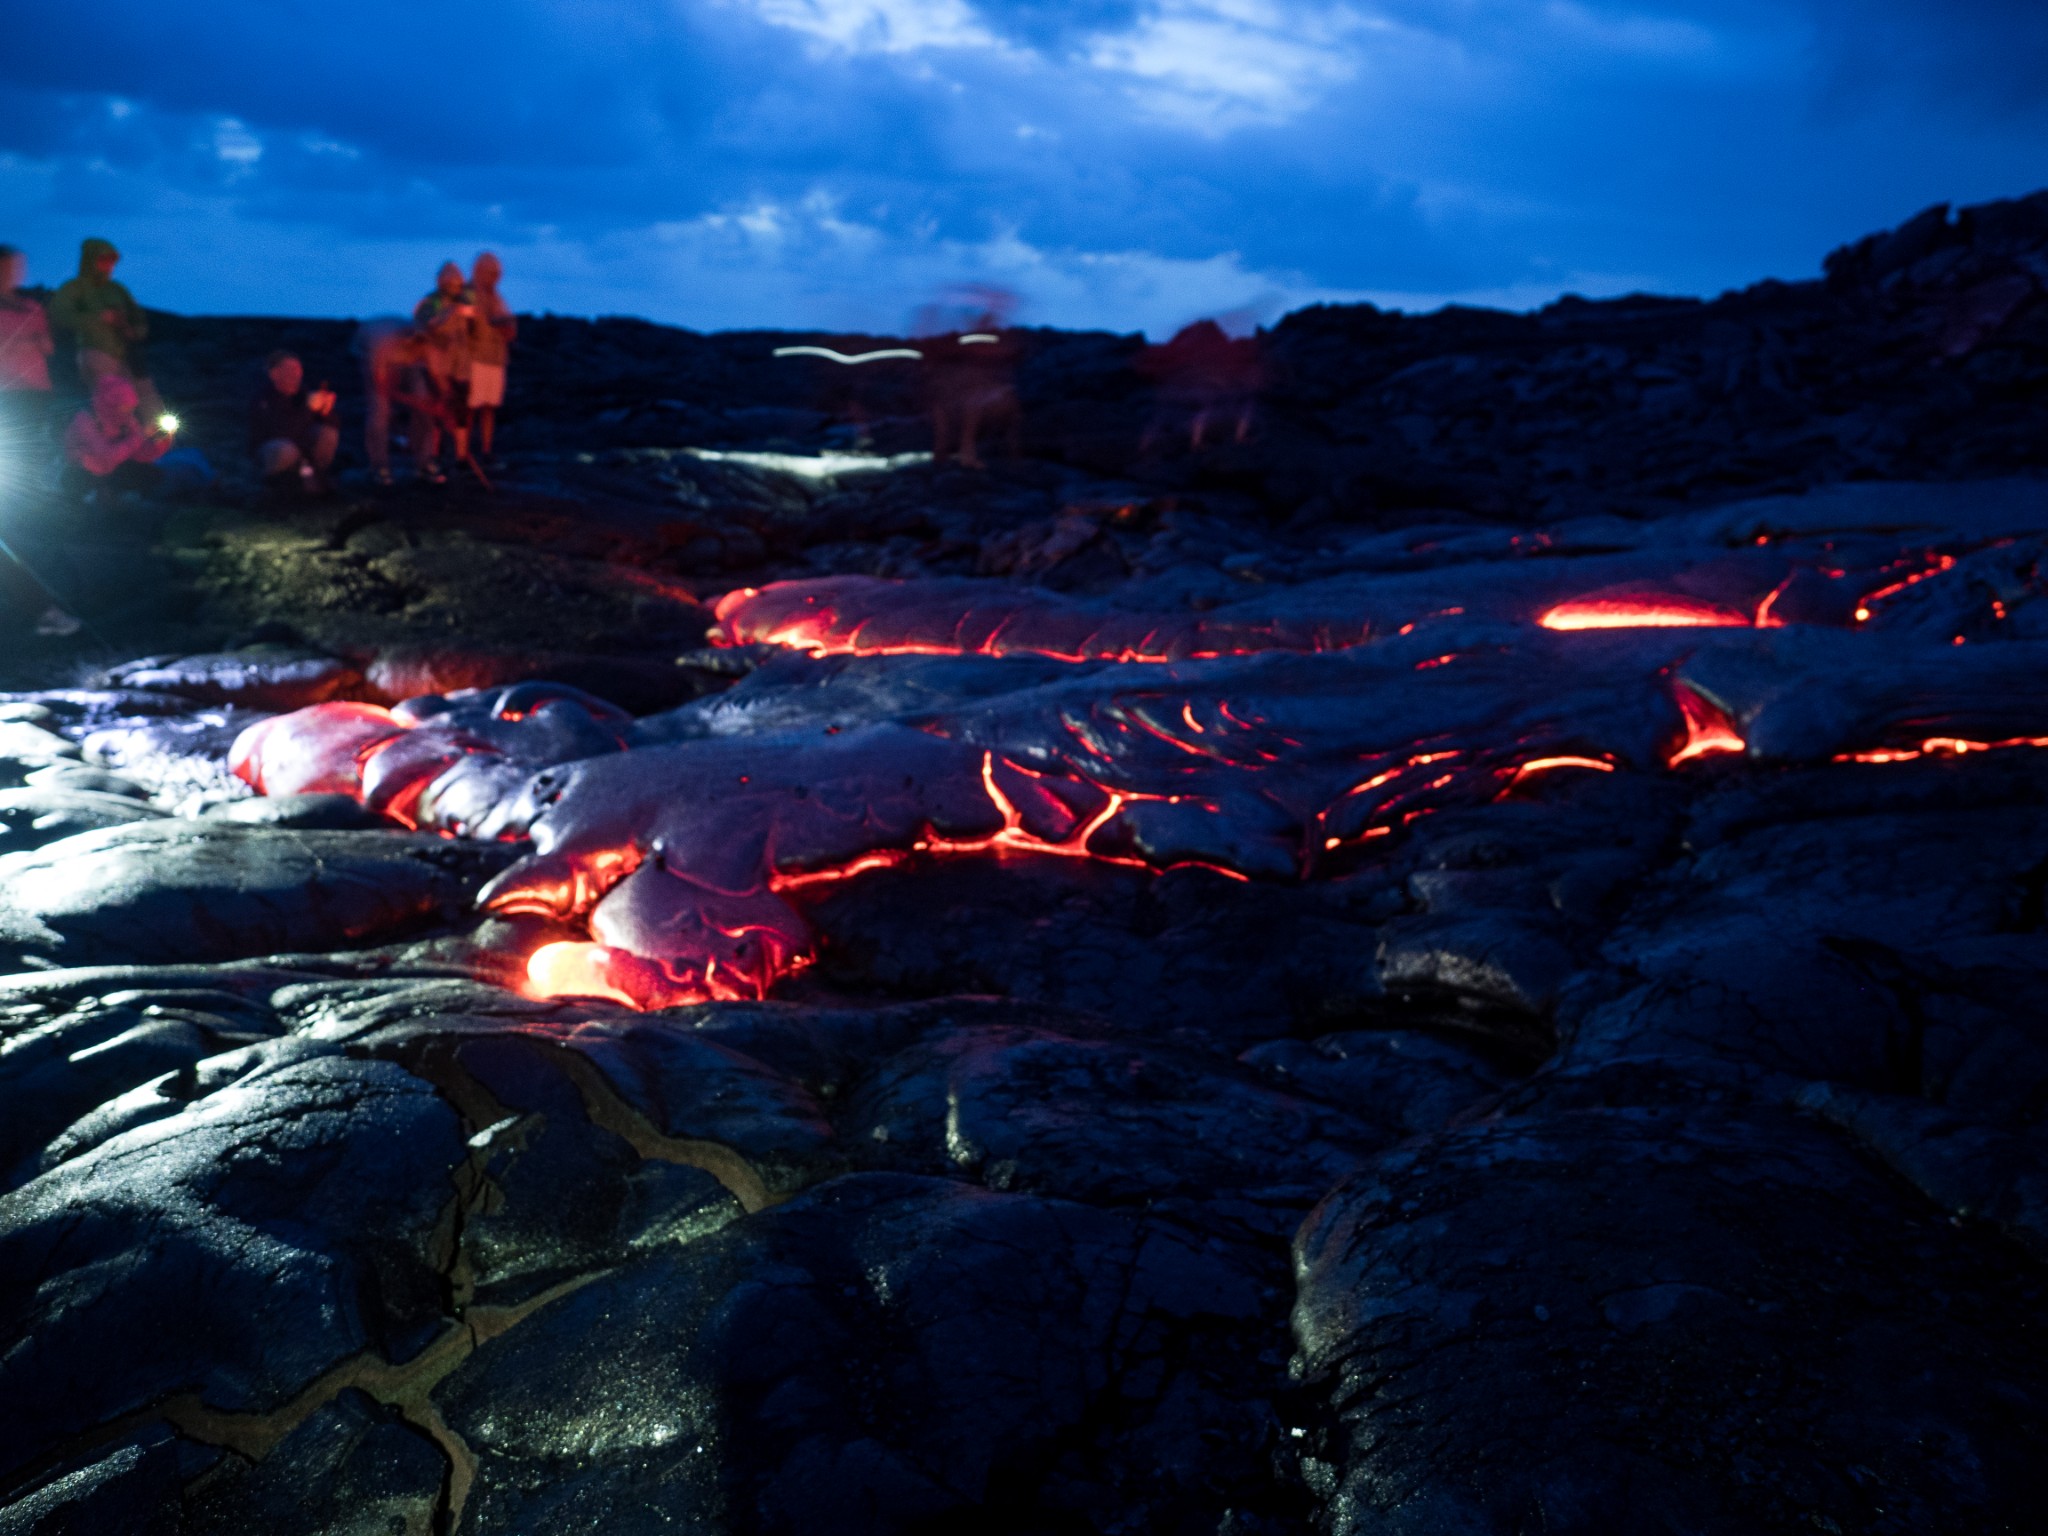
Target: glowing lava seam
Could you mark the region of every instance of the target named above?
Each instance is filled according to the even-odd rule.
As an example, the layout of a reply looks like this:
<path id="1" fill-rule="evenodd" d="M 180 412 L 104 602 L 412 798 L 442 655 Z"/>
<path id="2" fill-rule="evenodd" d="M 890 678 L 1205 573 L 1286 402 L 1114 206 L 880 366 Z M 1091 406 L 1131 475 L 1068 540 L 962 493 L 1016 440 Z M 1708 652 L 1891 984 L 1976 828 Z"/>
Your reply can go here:
<path id="1" fill-rule="evenodd" d="M 1901 749 L 1883 749 L 1838 755 L 1833 761 L 1872 764 L 1892 763 L 1915 760 L 1928 756 L 1958 756 L 1973 752 L 1989 752 L 2023 747 L 2048 749 L 2048 737 L 2022 737 L 1990 742 L 1946 737 L 1929 737 L 1917 747 Z"/>
<path id="2" fill-rule="evenodd" d="M 1752 627 L 1751 616 L 1698 598 L 1675 596 L 1577 599 L 1556 605 L 1540 616 L 1539 626 L 1556 631 L 1574 631 L 1606 629 L 1701 627 Z"/>
<path id="3" fill-rule="evenodd" d="M 1686 738 L 1669 759 L 1668 764 L 1674 768 L 1683 763 L 1704 756 L 1726 753 L 1745 753 L 1748 746 L 1732 719 L 1722 707 L 1681 683 L 1673 688 L 1686 728 Z"/>

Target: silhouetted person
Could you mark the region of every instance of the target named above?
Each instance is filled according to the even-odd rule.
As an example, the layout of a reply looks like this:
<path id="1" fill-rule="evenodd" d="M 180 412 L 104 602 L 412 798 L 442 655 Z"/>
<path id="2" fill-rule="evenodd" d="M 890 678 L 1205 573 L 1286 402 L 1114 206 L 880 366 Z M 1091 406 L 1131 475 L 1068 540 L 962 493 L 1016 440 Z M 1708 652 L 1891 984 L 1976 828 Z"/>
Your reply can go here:
<path id="1" fill-rule="evenodd" d="M 333 461 L 339 442 L 339 430 L 332 419 L 336 399 L 331 389 L 303 390 L 304 366 L 295 355 L 280 350 L 266 360 L 266 383 L 252 401 L 249 416 L 249 448 L 264 479 L 273 485 L 302 485 L 309 490 L 323 488 L 323 480 Z"/>
<path id="2" fill-rule="evenodd" d="M 978 436 L 985 427 L 1004 431 L 1010 458 L 1015 458 L 1021 449 L 1021 414 L 1013 384 L 1016 349 L 999 333 L 997 316 L 984 314 L 967 332 L 933 338 L 920 344 L 926 358 L 928 400 L 932 419 L 934 461 L 942 464 L 955 454 L 962 467 L 977 469 L 985 467 L 978 451 Z"/>
<path id="3" fill-rule="evenodd" d="M 15 247 L 0 245 L 0 393 L 11 406 L 27 406 L 39 419 L 43 414 L 52 389 L 48 363 L 55 348 L 44 306 L 33 297 L 19 291 L 26 274 L 26 255 Z"/>
<path id="4" fill-rule="evenodd" d="M 391 485 L 390 436 L 394 408 L 409 410 L 408 435 L 420 474 L 429 478 L 428 449 L 437 444 L 439 431 L 453 423 L 447 405 L 437 393 L 434 378 L 427 366 L 428 344 L 420 333 L 401 319 L 385 318 L 365 321 L 358 329 L 352 347 L 362 364 L 365 390 L 365 450 L 378 484 Z"/>
<path id="5" fill-rule="evenodd" d="M 1242 443 L 1249 434 L 1256 397 L 1264 378 L 1255 340 L 1230 338 L 1214 320 L 1205 319 L 1185 327 L 1164 345 L 1146 348 L 1135 364 L 1139 372 L 1155 380 L 1156 408 L 1140 445 L 1147 449 L 1164 428 L 1186 421 L 1191 451 L 1202 449 L 1212 423 L 1228 426 L 1234 441 Z"/>
<path id="6" fill-rule="evenodd" d="M 424 427 L 423 436 L 414 444 L 422 478 L 437 484 L 446 480 L 438 461 L 442 431 L 449 431 L 458 461 L 468 456 L 468 399 L 475 304 L 459 267 L 450 261 L 439 270 L 436 288 L 415 307 L 414 324 L 424 342 L 423 365 L 432 380 L 433 394 L 443 407 L 416 424 Z"/>
<path id="7" fill-rule="evenodd" d="M 0 532 L 20 559 L 34 559 L 38 568 L 47 563 L 39 536 L 51 513 L 38 483 L 49 448 L 50 411 L 53 398 L 48 362 L 55 348 L 42 304 L 19 291 L 26 274 L 26 256 L 17 248 L 0 245 Z M 25 621 L 34 615 L 37 634 L 62 637 L 76 632 L 82 625 L 42 583 L 40 574 L 0 554 L 0 609 Z"/>
<path id="8" fill-rule="evenodd" d="M 474 314 L 471 322 L 469 376 L 467 399 L 476 450 L 488 459 L 493 453 L 496 414 L 503 403 L 510 349 L 517 335 L 517 321 L 497 289 L 503 271 L 499 259 L 490 252 L 480 253 L 473 266 L 470 285 Z"/>
<path id="9" fill-rule="evenodd" d="M 146 316 L 124 285 L 112 278 L 121 255 L 109 241 L 89 238 L 82 243 L 79 273 L 58 288 L 50 303 L 50 323 L 73 338 L 80 378 L 89 393 L 105 378 L 116 375 L 132 383 L 144 412 L 153 418 L 162 412 L 162 401 L 150 379 L 143 345 L 149 328 Z"/>

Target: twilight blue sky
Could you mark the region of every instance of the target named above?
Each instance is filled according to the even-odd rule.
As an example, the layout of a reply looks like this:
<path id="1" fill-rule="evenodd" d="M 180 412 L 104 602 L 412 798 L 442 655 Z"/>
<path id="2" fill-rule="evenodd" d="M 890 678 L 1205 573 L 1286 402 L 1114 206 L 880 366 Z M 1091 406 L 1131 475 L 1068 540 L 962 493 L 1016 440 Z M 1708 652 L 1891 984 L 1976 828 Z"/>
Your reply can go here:
<path id="1" fill-rule="evenodd" d="M 36 277 L 64 276 L 82 235 L 107 234 L 128 254 L 122 275 L 145 301 L 185 311 L 356 314 L 410 307 L 441 259 L 495 247 L 520 308 L 635 314 L 707 328 L 753 325 L 895 329 L 953 284 L 990 283 L 1015 291 L 1020 321 L 1166 332 L 1204 313 L 1267 319 L 1315 298 L 1363 298 L 1416 310 L 1454 300 L 1527 307 L 1566 291 L 1712 293 L 1762 277 L 1811 275 L 1827 248 L 1942 200 L 1975 201 L 2048 187 L 2048 0 L 518 0 L 463 6 L 444 0 L 94 0 L 0 0 L 0 239 L 27 247 Z"/>

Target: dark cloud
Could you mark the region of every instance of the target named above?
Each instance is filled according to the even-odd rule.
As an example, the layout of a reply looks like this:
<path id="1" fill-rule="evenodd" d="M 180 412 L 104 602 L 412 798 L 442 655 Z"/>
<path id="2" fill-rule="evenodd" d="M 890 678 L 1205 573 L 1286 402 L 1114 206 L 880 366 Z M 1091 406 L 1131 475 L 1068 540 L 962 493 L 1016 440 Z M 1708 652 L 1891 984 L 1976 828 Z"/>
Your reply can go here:
<path id="1" fill-rule="evenodd" d="M 240 0 L 106 0 L 38 16 L 36 45 L 0 54 L 0 195 L 47 265 L 87 220 L 115 221 L 160 244 L 161 302 L 317 310 L 361 302 L 317 286 L 485 240 L 516 250 L 557 308 L 627 307 L 714 324 L 771 302 L 810 307 L 785 321 L 906 309 L 918 285 L 981 275 L 1039 284 L 1047 319 L 1096 318 L 1138 304 L 1148 325 L 1228 296 L 1286 302 L 1328 292 L 1540 298 L 1561 288 L 1705 290 L 1775 271 L 1811 271 L 1827 246 L 1941 198 L 1968 200 L 2048 184 L 2048 138 L 2038 127 L 2048 63 L 2048 3 L 2023 0 L 1676 0 L 1646 8 L 1591 0 L 1383 0 L 1379 7 L 1269 0 L 522 0 L 490 7 L 366 0 L 342 12 Z M 245 251 L 269 241 L 290 263 L 208 264 L 174 245 L 174 230 Z M 283 285 L 244 299 L 230 283 Z"/>
<path id="2" fill-rule="evenodd" d="M 2048 5 L 2039 0 L 1892 0 L 1875 6 L 1851 0 L 1826 0 L 1819 8 L 1819 44 L 1824 63 L 1824 84 L 1831 106 L 1848 111 L 1880 110 L 1903 91 L 1918 97 L 1917 104 L 1993 122 L 2015 118 L 2048 119 Z"/>

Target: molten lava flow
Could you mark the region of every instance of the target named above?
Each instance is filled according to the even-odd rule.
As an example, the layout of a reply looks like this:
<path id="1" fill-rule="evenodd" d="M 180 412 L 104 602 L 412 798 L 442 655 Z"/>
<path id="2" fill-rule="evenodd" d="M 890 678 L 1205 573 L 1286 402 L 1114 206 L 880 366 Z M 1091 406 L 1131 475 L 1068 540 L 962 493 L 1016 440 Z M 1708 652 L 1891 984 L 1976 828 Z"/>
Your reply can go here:
<path id="1" fill-rule="evenodd" d="M 637 869 L 645 857 L 637 846 L 602 849 L 577 859 L 564 881 L 546 883 L 529 882 L 497 897 L 490 903 L 492 910 L 508 915 L 533 915 L 560 918 L 582 917 L 609 891 Z"/>
<path id="2" fill-rule="evenodd" d="M 1944 554 L 1935 555 L 1930 552 L 1927 563 L 1920 569 L 1864 595 L 1860 600 L 1854 616 L 1858 623 L 1866 622 L 1871 618 L 1877 603 L 1952 569 L 1957 562 L 1955 556 Z M 1899 566 L 1895 565 L 1887 569 L 1897 570 Z"/>
<path id="3" fill-rule="evenodd" d="M 971 854 L 1000 850 L 1089 859 L 1106 864 L 1148 870 L 1154 867 L 1142 858 L 1096 852 L 1088 846 L 1093 837 L 1129 804 L 1146 801 L 1179 804 L 1193 797 L 1107 790 L 1105 803 L 1095 814 L 1078 823 L 1071 833 L 1055 842 L 1032 833 L 1024 825 L 1022 812 L 995 780 L 996 757 L 992 751 L 983 754 L 981 773 L 983 788 L 1003 819 L 1002 829 L 986 837 L 967 839 L 948 839 L 929 832 L 912 845 L 913 851 L 943 854 Z M 1166 868 L 1200 867 L 1242 882 L 1247 876 L 1218 865 L 1192 860 L 1173 863 Z M 1004 760 L 1004 767 L 1031 777 L 1040 777 Z"/>
<path id="4" fill-rule="evenodd" d="M 1699 757 L 1722 753 L 1741 753 L 1747 751 L 1747 744 L 1726 711 L 1694 690 L 1681 683 L 1675 686 L 1674 691 L 1687 731 L 1686 739 L 1667 760 L 1672 767 Z"/>
<path id="5" fill-rule="evenodd" d="M 1777 601 L 1792 583 L 1794 576 L 1788 576 L 1778 586 L 1773 589 L 1760 601 L 1753 618 L 1754 628 L 1784 628 L 1784 621 L 1774 615 L 1773 610 Z"/>
<path id="6" fill-rule="evenodd" d="M 327 704 L 262 723 L 237 744 L 236 769 L 264 790 L 335 787 L 420 825 L 478 837 L 530 835 L 534 847 L 480 894 L 486 908 L 576 924 L 575 941 L 544 946 L 529 958 L 526 985 L 535 996 L 600 998 L 635 1007 L 762 997 L 818 952 L 813 909 L 840 881 L 951 855 L 1082 859 L 1150 874 L 1189 864 L 1236 880 L 1314 878 L 1430 813 L 1493 799 L 1562 769 L 1606 774 L 1748 750 L 1745 730 L 1769 753 L 1782 671 L 1823 686 L 1834 646 L 1872 647 L 1867 637 L 1751 633 L 1773 627 L 1778 587 L 1745 616 L 1702 600 L 1609 587 L 1545 614 L 1547 628 L 1744 627 L 1743 637 L 1676 634 L 1591 642 L 1535 632 L 1453 651 L 1395 640 L 1338 657 L 1266 654 L 1244 663 L 1153 669 L 1018 668 L 1024 687 L 899 719 L 762 736 L 675 740 L 596 701 L 542 685 L 409 701 L 395 711 Z M 722 606 L 774 596 L 753 620 L 815 619 L 822 633 L 865 647 L 871 620 L 893 640 L 939 616 L 956 625 L 962 651 L 1041 647 L 1082 620 L 1089 645 L 1130 644 L 1185 660 L 1192 629 L 1161 640 L 1154 619 L 1025 593 L 1016 607 L 986 599 L 990 586 L 869 583 L 733 594 Z M 1972 644 L 1964 713 L 1928 712 L 1918 669 L 1875 717 L 1958 734 L 1851 756 L 1874 763 L 2048 742 L 2006 733 L 2048 727 L 2048 714 L 2013 713 L 2010 684 L 1991 685 Z M 1843 734 L 1826 751 L 1886 741 L 1881 734 Z M 1999 678 L 2027 679 L 2036 665 L 2019 652 Z M 1709 692 L 1673 676 L 1682 665 L 1688 677 L 1728 678 Z"/>
<path id="7" fill-rule="evenodd" d="M 1561 768 L 1579 768 L 1608 773 L 1615 772 L 1615 765 L 1610 761 L 1579 756 L 1561 755 L 1530 760 L 1515 767 L 1510 776 L 1510 782 L 1518 782 L 1524 777 Z"/>
<path id="8" fill-rule="evenodd" d="M 840 576 L 738 589 L 717 600 L 711 641 L 718 645 L 766 644 L 805 651 L 815 656 L 1034 656 L 1070 663 L 1165 664 L 1275 651 L 1320 652 L 1364 644 L 1371 626 L 1347 606 L 1340 612 L 1279 618 L 1264 612 L 1138 614 L 1042 591 L 966 579 L 906 583 L 866 577 Z"/>
<path id="9" fill-rule="evenodd" d="M 527 994 L 537 998 L 603 998 L 637 1008 L 643 1006 L 642 1000 L 618 986 L 612 978 L 613 964 L 621 955 L 603 945 L 591 942 L 561 941 L 542 945 L 530 956 L 527 967 Z"/>
<path id="10" fill-rule="evenodd" d="M 1945 737 L 1929 737 L 1915 747 L 1900 749 L 1883 749 L 1838 755 L 1834 761 L 1876 764 L 1910 761 L 1929 756 L 1958 756 L 1973 752 L 1987 752 L 2024 747 L 2035 748 L 2048 748 L 2048 737 L 2024 737 L 1993 741 L 1982 741 Z"/>
<path id="11" fill-rule="evenodd" d="M 1538 619 L 1542 627 L 1559 631 L 1606 629 L 1689 627 L 1751 627 L 1752 617 L 1718 604 L 1681 594 L 1641 594 L 1575 599 L 1553 606 Z"/>
<path id="12" fill-rule="evenodd" d="M 490 910 L 586 921 L 591 941 L 544 945 L 528 963 L 528 988 L 536 996 L 597 996 L 642 1008 L 765 997 L 782 977 L 812 962 L 815 941 L 807 922 L 789 897 L 924 855 L 1028 854 L 1083 859 L 1139 870 L 1206 868 L 1233 880 L 1248 880 L 1242 872 L 1198 859 L 1153 861 L 1092 846 L 1099 834 L 1133 803 L 1156 802 L 1220 814 L 1220 806 L 1197 796 L 1117 790 L 1028 768 L 984 749 L 974 795 L 994 816 L 965 815 L 956 804 L 941 818 L 948 826 L 997 824 L 979 836 L 941 831 L 930 818 L 894 828 L 869 823 L 882 845 L 812 868 L 764 868 L 747 875 L 742 865 L 711 876 L 670 845 L 659 860 L 644 856 L 637 845 L 599 847 L 546 861 L 484 897 Z"/>
<path id="13" fill-rule="evenodd" d="M 260 721 L 241 732 L 230 750 L 229 769 L 263 796 L 305 793 L 344 793 L 361 798 L 363 765 L 385 744 L 405 734 L 407 727 L 388 710 L 373 704 L 331 702 Z"/>
<path id="14" fill-rule="evenodd" d="M 525 833 L 514 791 L 533 770 L 619 751 L 630 743 L 630 717 L 614 706 L 561 684 L 523 683 L 501 688 L 418 698 L 392 708 L 333 700 L 260 721 L 241 732 L 230 751 L 229 769 L 262 794 L 342 793 L 408 826 L 453 835 L 517 838 Z"/>

